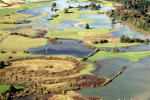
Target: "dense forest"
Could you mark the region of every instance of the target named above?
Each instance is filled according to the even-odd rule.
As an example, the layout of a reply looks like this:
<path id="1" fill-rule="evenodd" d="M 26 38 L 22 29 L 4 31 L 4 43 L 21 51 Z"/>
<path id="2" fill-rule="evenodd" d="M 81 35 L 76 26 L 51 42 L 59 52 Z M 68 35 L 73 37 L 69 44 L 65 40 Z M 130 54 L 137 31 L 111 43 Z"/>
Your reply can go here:
<path id="1" fill-rule="evenodd" d="M 112 10 L 107 12 L 107 16 L 108 14 L 111 18 L 112 16 L 114 21 L 115 21 L 115 18 L 119 19 L 123 21 L 125 21 L 131 24 L 133 24 L 139 28 L 140 28 L 146 31 L 150 31 L 150 13 L 148 14 L 146 13 L 150 12 L 150 0 L 107 0 L 110 1 L 116 1 L 112 4 L 115 6 L 115 2 L 123 4 L 123 6 L 119 6 L 115 9 L 117 10 Z"/>

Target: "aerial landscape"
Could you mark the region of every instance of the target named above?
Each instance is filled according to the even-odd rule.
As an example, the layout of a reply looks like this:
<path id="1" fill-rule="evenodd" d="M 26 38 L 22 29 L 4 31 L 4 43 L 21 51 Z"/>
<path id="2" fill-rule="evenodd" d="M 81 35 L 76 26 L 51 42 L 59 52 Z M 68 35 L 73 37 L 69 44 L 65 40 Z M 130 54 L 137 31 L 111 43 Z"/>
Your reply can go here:
<path id="1" fill-rule="evenodd" d="M 150 100 L 150 61 L 150 9 L 150 0 L 0 0 L 0 100 Z"/>

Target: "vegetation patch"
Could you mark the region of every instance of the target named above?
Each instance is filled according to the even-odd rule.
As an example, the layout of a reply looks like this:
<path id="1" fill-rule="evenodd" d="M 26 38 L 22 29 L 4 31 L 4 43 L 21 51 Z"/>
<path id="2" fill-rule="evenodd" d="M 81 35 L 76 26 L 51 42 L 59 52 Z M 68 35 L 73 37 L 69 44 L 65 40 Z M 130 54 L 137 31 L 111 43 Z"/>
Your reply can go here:
<path id="1" fill-rule="evenodd" d="M 150 51 L 140 52 L 132 52 L 118 53 L 114 53 L 103 51 L 101 51 L 97 53 L 91 57 L 90 57 L 86 60 L 91 60 L 98 59 L 106 57 L 119 57 L 126 58 L 132 61 L 137 61 L 141 58 L 144 58 L 148 56 L 149 54 L 150 56 Z"/>

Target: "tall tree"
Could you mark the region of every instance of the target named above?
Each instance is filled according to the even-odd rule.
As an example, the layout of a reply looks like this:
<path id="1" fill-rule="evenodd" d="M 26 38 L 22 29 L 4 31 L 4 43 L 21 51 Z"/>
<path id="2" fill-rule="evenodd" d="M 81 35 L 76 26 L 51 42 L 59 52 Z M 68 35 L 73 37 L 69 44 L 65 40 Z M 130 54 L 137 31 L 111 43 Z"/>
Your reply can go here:
<path id="1" fill-rule="evenodd" d="M 89 27 L 88 22 L 85 27 L 85 29 L 89 29 Z"/>

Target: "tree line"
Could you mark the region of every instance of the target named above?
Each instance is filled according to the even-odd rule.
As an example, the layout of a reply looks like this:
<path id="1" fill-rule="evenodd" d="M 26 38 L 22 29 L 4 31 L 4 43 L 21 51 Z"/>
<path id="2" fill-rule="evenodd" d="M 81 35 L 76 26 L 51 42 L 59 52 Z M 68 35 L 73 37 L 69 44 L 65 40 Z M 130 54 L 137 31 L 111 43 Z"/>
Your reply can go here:
<path id="1" fill-rule="evenodd" d="M 142 0 L 107 0 L 110 1 L 115 1 L 119 3 L 123 4 L 123 6 L 119 6 L 115 9 L 117 10 L 112 10 L 107 12 L 107 16 L 108 14 L 109 16 L 110 17 L 116 18 L 122 21 L 125 21 L 131 24 L 133 24 L 137 27 L 146 31 L 150 31 L 150 15 L 146 14 L 149 12 L 150 12 L 150 1 Z"/>

